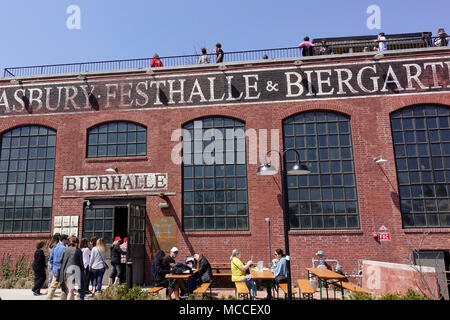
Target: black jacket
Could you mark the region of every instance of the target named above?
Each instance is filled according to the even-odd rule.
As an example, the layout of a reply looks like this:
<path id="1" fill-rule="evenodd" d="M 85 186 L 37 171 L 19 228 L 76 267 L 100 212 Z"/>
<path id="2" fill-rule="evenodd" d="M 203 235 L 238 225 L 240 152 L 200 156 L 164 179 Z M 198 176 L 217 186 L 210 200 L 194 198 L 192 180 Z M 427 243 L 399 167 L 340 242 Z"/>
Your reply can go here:
<path id="1" fill-rule="evenodd" d="M 111 263 L 112 265 L 116 265 L 121 263 L 121 255 L 124 254 L 126 255 L 126 252 L 121 250 L 119 245 L 118 245 L 111 247 Z"/>
<path id="2" fill-rule="evenodd" d="M 199 261 L 199 268 L 198 273 L 202 281 L 203 282 L 207 282 L 211 281 L 213 277 L 212 275 L 212 271 L 211 266 L 208 260 L 204 257 L 202 257 Z"/>
<path id="3" fill-rule="evenodd" d="M 45 255 L 43 250 L 39 248 L 39 249 L 36 250 L 34 256 L 34 260 L 32 264 L 32 268 L 34 272 L 39 273 L 45 273 L 46 264 L 45 261 Z"/>
<path id="4" fill-rule="evenodd" d="M 165 274 L 162 267 L 163 260 L 165 255 L 164 251 L 160 250 L 156 253 L 156 255 L 152 262 L 151 269 L 151 279 L 153 284 L 155 285 L 161 283 L 165 278 Z"/>

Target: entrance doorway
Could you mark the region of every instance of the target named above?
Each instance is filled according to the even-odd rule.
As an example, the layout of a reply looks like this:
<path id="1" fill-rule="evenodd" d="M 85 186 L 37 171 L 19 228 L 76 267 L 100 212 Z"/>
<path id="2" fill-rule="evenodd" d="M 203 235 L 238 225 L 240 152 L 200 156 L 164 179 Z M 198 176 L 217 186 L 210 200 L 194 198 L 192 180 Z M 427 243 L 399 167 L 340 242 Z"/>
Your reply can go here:
<path id="1" fill-rule="evenodd" d="M 122 239 L 128 237 L 128 207 L 126 206 L 118 206 L 114 208 L 114 224 L 113 222 L 114 229 L 114 233 L 113 231 L 114 237 L 118 236 Z"/>
<path id="2" fill-rule="evenodd" d="M 119 236 L 121 239 L 128 238 L 127 259 L 127 283 L 130 285 L 142 285 L 144 281 L 144 275 L 145 267 L 144 263 L 145 247 L 145 226 L 146 212 L 145 199 L 104 199 L 100 200 L 89 200 L 90 205 L 84 207 L 84 220 L 83 237 L 90 239 L 93 235 L 98 238 L 103 238 L 107 246 L 107 260 L 110 260 L 110 247 L 115 237 Z M 104 277 L 104 283 L 107 283 L 110 269 L 108 269 Z"/>

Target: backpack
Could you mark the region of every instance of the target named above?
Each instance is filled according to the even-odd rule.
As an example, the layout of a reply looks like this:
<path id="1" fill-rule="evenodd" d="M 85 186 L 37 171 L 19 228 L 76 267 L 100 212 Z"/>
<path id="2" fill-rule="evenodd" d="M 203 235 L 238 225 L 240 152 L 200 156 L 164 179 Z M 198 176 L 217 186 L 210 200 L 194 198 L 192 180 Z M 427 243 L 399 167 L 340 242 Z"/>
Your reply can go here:
<path id="1" fill-rule="evenodd" d="M 175 263 L 172 270 L 172 274 L 177 274 L 192 273 L 192 267 L 191 269 L 188 265 L 181 263 Z M 189 272 L 186 272 L 187 271 Z"/>

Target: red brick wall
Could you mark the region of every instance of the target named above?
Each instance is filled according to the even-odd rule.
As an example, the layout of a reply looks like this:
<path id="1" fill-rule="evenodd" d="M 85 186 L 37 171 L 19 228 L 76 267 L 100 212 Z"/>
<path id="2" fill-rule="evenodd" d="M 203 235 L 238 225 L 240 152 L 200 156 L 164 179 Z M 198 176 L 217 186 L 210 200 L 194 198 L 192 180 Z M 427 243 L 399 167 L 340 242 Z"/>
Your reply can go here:
<path id="1" fill-rule="evenodd" d="M 117 165 L 119 173 L 167 172 L 169 177 L 168 192 L 175 192 L 177 196 L 170 196 L 171 208 L 159 209 L 157 197 L 147 197 L 147 216 L 174 216 L 179 228 L 177 245 L 180 250 L 179 260 L 201 250 L 210 261 L 227 261 L 234 248 L 240 248 L 244 259 L 263 260 L 267 266 L 268 246 L 266 217 L 271 217 L 271 251 L 279 247 L 284 249 L 283 225 L 281 205 L 278 197 L 281 192 L 280 176 L 262 177 L 254 175 L 260 163 L 247 165 L 250 223 L 250 230 L 240 232 L 182 232 L 182 197 L 181 166 L 172 164 L 171 151 L 178 142 L 171 142 L 172 132 L 187 122 L 199 117 L 219 115 L 233 117 L 244 121 L 247 129 L 278 129 L 280 133 L 279 145 L 282 146 L 282 119 L 300 112 L 320 109 L 344 113 L 350 117 L 351 122 L 360 222 L 360 230 L 327 231 L 290 231 L 291 265 L 294 279 L 306 276 L 305 267 L 310 267 L 312 258 L 318 250 L 323 250 L 327 258 L 338 259 L 345 272 L 356 272 L 358 259 L 362 259 L 401 263 L 408 262 L 413 247 L 417 247 L 424 231 L 429 233 L 422 249 L 450 249 L 450 229 L 424 229 L 418 230 L 402 229 L 397 189 L 397 181 L 389 117 L 390 113 L 403 107 L 423 103 L 450 105 L 450 93 L 434 94 L 430 93 L 366 98 L 258 104 L 238 106 L 158 110 L 144 110 L 97 112 L 70 114 L 19 116 L 0 119 L 0 133 L 17 126 L 33 124 L 45 125 L 57 130 L 57 140 L 53 208 L 53 215 L 80 215 L 80 232 L 83 232 L 83 198 L 61 198 L 63 175 L 100 175 L 109 165 Z M 134 121 L 148 127 L 147 155 L 143 157 L 123 158 L 85 159 L 87 129 L 99 123 L 119 120 Z M 0 235 L 0 253 L 11 252 L 15 258 L 24 251 L 32 257 L 35 241 L 51 235 Z M 393 241 L 379 243 L 372 238 L 371 233 L 378 230 L 381 225 L 387 226 Z M 150 232 L 147 228 L 146 280 L 150 280 Z M 372 158 L 379 155 L 390 161 L 379 166 Z"/>

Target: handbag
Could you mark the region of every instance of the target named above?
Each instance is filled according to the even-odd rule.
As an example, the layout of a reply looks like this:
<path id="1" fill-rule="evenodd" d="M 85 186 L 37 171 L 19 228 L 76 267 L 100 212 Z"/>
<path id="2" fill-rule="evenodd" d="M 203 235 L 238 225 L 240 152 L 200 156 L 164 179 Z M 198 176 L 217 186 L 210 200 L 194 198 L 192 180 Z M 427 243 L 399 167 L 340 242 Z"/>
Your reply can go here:
<path id="1" fill-rule="evenodd" d="M 101 259 L 105 267 L 105 269 L 109 269 L 109 266 L 108 265 L 104 260 L 101 254 L 100 255 Z"/>

